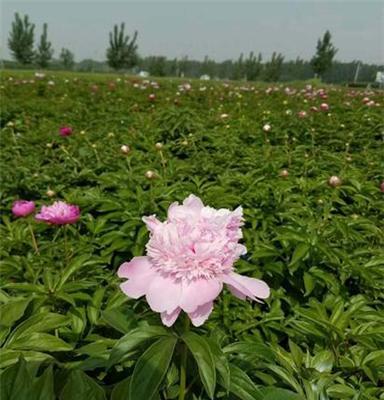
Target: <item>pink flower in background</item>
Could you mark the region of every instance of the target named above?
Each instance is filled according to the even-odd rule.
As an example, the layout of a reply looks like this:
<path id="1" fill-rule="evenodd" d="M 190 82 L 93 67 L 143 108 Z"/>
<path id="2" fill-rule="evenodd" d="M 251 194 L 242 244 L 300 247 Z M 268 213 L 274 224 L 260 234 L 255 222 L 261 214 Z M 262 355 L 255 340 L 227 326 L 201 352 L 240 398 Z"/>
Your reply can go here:
<path id="1" fill-rule="evenodd" d="M 80 210 L 78 206 L 68 204 L 62 201 L 56 201 L 50 206 L 42 206 L 40 213 L 37 214 L 35 218 L 39 221 L 51 224 L 59 225 L 70 224 L 77 222 L 80 217 Z"/>
<path id="2" fill-rule="evenodd" d="M 61 136 L 68 136 L 72 135 L 73 131 L 71 127 L 65 126 L 66 127 L 61 127 L 59 130 L 60 137 Z"/>
<path id="3" fill-rule="evenodd" d="M 298 117 L 301 118 L 305 118 L 307 115 L 306 111 L 301 111 L 299 112 L 298 113 Z"/>
<path id="4" fill-rule="evenodd" d="M 320 108 L 322 111 L 328 111 L 329 109 L 329 105 L 326 103 L 321 103 Z"/>
<path id="5" fill-rule="evenodd" d="M 29 215 L 34 212 L 35 208 L 35 204 L 33 201 L 19 200 L 18 200 L 13 203 L 12 208 L 12 213 L 17 217 L 25 217 Z"/>
<path id="6" fill-rule="evenodd" d="M 154 216 L 142 218 L 150 232 L 150 239 L 146 246 L 147 255 L 133 258 L 130 262 L 123 263 L 118 270 L 118 277 L 129 279 L 120 285 L 122 290 L 127 296 L 136 299 L 145 295 L 148 303 L 153 311 L 161 313 L 162 322 L 167 326 L 173 325 L 182 310 L 186 312 L 194 325 L 199 327 L 206 321 L 213 309 L 213 302 L 222 290 L 224 282 L 235 296 L 243 300 L 247 298 L 257 301 L 269 297 L 270 291 L 268 285 L 260 280 L 239 275 L 235 272 L 233 264 L 246 252 L 246 248 L 238 242 L 242 237 L 241 227 L 243 223 L 241 206 L 233 211 L 225 209 L 215 209 L 204 205 L 198 197 L 191 195 L 180 205 L 176 202 L 169 207 L 167 221 L 161 222 Z"/>

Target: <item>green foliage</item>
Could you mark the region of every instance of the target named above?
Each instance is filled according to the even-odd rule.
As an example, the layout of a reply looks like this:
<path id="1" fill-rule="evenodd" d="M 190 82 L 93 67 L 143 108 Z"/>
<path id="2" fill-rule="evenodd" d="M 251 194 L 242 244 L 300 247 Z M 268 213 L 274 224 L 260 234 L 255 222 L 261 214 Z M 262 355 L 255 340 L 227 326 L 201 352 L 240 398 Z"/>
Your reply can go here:
<path id="1" fill-rule="evenodd" d="M 28 64 L 32 63 L 34 55 L 33 49 L 34 39 L 34 31 L 35 25 L 30 23 L 29 18 L 26 14 L 22 19 L 19 14 L 15 12 L 15 19 L 12 23 L 12 28 L 8 40 L 8 46 L 15 60 L 21 64 Z"/>
<path id="2" fill-rule="evenodd" d="M 376 400 L 384 397 L 384 318 L 383 307 L 384 273 L 383 195 L 378 186 L 384 178 L 382 106 L 368 107 L 361 102 L 365 96 L 381 104 L 380 93 L 322 85 L 328 96 L 329 112 L 310 113 L 310 108 L 324 102 L 317 92 L 319 81 L 312 81 L 312 91 L 298 84 L 289 84 L 295 94 L 286 94 L 283 87 L 252 84 L 190 81 L 190 90 L 181 90 L 186 81 L 159 80 L 154 103 L 148 99 L 152 83 L 111 75 L 101 76 L 54 73 L 31 83 L 32 73 L 4 73 L 1 79 L 2 108 L 0 167 L 2 173 L 0 241 L 0 397 L 6 399 L 125 399 L 178 399 L 181 379 L 180 364 L 183 349 L 187 348 L 187 400 L 201 399 L 250 400 L 324 400 L 343 399 Z M 225 289 L 215 303 L 214 311 L 203 326 L 185 334 L 179 320 L 172 329 L 165 328 L 143 299 L 129 299 L 121 292 L 116 271 L 121 263 L 144 253 L 148 235 L 141 216 L 156 214 L 163 219 L 171 202 L 183 200 L 191 192 L 201 197 L 205 203 L 217 208 L 244 206 L 243 241 L 249 252 L 236 263 L 237 272 L 267 281 L 273 292 L 264 305 L 238 300 Z M 10 209 L 15 198 L 36 200 L 37 208 L 61 198 L 81 207 L 81 221 L 65 230 L 12 216 Z M 344 183 L 336 189 L 326 183 L 331 175 L 339 175 Z M 74 127 L 72 136 L 60 137 L 57 130 L 65 124 Z M 40 254 L 32 246 L 29 222 L 33 228 Z M 145 177 L 146 170 L 156 171 L 157 178 L 150 180 Z M 128 155 L 121 152 L 122 143 L 132 148 Z M 298 111 L 307 110 L 308 118 L 297 118 Z M 287 177 L 279 176 L 282 169 L 290 171 Z M 272 127 L 268 133 L 261 128 L 267 123 Z M 49 198 L 47 189 L 56 192 Z"/>
<path id="3" fill-rule="evenodd" d="M 46 23 L 44 23 L 43 26 L 43 30 L 37 50 L 35 54 L 35 61 L 37 65 L 41 68 L 46 68 L 52 58 L 54 52 L 52 48 L 51 42 L 48 41 L 47 31 L 48 27 Z"/>
<path id="4" fill-rule="evenodd" d="M 331 33 L 327 30 L 324 35 L 323 38 L 318 40 L 315 56 L 311 59 L 311 65 L 314 71 L 318 76 L 322 77 L 325 72 L 331 68 L 333 59 L 337 51 L 331 42 Z"/>
<path id="5" fill-rule="evenodd" d="M 272 57 L 271 55 L 271 60 L 266 63 L 265 66 L 264 75 L 264 79 L 268 82 L 277 82 L 279 79 L 282 71 L 282 67 L 284 59 L 284 57 L 279 53 L 273 52 Z"/>
<path id="6" fill-rule="evenodd" d="M 111 68 L 118 70 L 124 68 L 129 69 L 136 65 L 137 61 L 137 46 L 136 42 L 137 38 L 137 32 L 135 31 L 132 39 L 124 33 L 125 28 L 125 24 L 121 22 L 120 28 L 115 24 L 113 31 L 109 35 L 109 47 L 106 54 L 107 58 L 108 64 Z"/>
<path id="7" fill-rule="evenodd" d="M 68 70 L 72 70 L 74 66 L 75 63 L 74 58 L 74 54 L 69 50 L 65 48 L 62 48 L 60 55 L 60 60 L 62 64 L 64 69 Z"/>

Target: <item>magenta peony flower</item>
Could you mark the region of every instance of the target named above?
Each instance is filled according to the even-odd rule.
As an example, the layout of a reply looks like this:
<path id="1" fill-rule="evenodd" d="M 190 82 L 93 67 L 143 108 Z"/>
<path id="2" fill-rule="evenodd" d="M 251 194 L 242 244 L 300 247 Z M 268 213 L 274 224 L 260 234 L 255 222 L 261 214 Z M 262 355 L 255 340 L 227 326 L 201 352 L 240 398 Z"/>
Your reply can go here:
<path id="1" fill-rule="evenodd" d="M 35 208 L 35 203 L 32 201 L 20 200 L 18 200 L 13 203 L 12 208 L 12 212 L 14 216 L 19 217 L 25 217 L 29 215 L 34 212 Z"/>
<path id="2" fill-rule="evenodd" d="M 51 224 L 59 225 L 70 224 L 77 222 L 80 217 L 80 210 L 78 206 L 68 204 L 62 201 L 56 201 L 50 206 L 42 206 L 40 213 L 35 216 L 36 220 Z"/>
<path id="3" fill-rule="evenodd" d="M 66 127 L 61 127 L 59 130 L 60 137 L 61 136 L 68 136 L 72 135 L 73 131 L 71 127 L 65 126 Z"/>
<path id="4" fill-rule="evenodd" d="M 268 285 L 260 280 L 239 275 L 235 271 L 233 265 L 246 251 L 245 246 L 237 242 L 243 236 L 240 228 L 243 224 L 242 211 L 241 206 L 234 211 L 223 209 L 217 210 L 204 205 L 198 197 L 191 195 L 181 205 L 174 203 L 169 207 L 167 221 L 161 222 L 154 215 L 143 218 L 150 232 L 150 239 L 146 246 L 147 255 L 133 258 L 130 262 L 123 263 L 118 270 L 118 277 L 129 279 L 121 284 L 122 291 L 130 297 L 136 299 L 144 295 L 149 305 L 153 311 L 161 313 L 162 322 L 167 326 L 173 325 L 182 310 L 186 312 L 194 325 L 199 327 L 206 321 L 213 309 L 213 302 L 222 290 L 224 282 L 235 296 L 243 300 L 247 297 L 256 301 L 269 297 L 270 291 Z"/>

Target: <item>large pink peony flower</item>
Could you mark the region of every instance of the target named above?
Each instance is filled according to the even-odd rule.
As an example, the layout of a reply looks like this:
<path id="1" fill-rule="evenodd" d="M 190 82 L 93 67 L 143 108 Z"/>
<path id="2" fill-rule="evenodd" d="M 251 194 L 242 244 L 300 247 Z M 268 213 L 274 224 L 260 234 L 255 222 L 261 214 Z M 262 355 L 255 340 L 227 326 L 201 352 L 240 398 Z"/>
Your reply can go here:
<path id="1" fill-rule="evenodd" d="M 13 203 L 12 208 L 12 213 L 17 217 L 25 217 L 29 215 L 34 212 L 35 208 L 35 203 L 32 201 L 22 200 L 18 200 Z"/>
<path id="2" fill-rule="evenodd" d="M 237 242 L 243 236 L 240 228 L 243 224 L 242 211 L 241 206 L 234 211 L 223 209 L 217 210 L 203 205 L 202 200 L 191 194 L 181 205 L 174 203 L 169 207 L 167 220 L 163 223 L 153 216 L 143 218 L 150 232 L 150 239 L 146 246 L 147 256 L 135 257 L 129 262 L 123 263 L 118 270 L 118 277 L 129 279 L 121 284 L 122 291 L 130 297 L 136 299 L 144 295 L 149 305 L 153 311 L 161 313 L 162 322 L 167 326 L 173 325 L 181 310 L 185 311 L 195 326 L 201 326 L 212 312 L 213 302 L 222 290 L 224 282 L 235 297 L 242 299 L 249 298 L 255 300 L 269 298 L 270 291 L 268 285 L 260 280 L 235 274 L 233 265 L 240 256 L 246 253 L 246 247 Z"/>
<path id="3" fill-rule="evenodd" d="M 42 206 L 40 213 L 36 215 L 36 219 L 43 222 L 51 224 L 59 225 L 70 224 L 77 222 L 80 217 L 80 211 L 79 207 L 74 205 L 68 204 L 62 201 L 56 201 L 50 206 Z"/>

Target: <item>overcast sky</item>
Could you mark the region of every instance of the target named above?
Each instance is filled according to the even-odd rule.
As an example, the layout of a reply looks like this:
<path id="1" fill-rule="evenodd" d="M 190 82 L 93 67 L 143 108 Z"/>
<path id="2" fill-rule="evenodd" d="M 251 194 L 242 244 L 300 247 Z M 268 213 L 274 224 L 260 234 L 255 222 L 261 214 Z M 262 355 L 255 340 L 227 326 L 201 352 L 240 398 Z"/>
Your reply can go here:
<path id="1" fill-rule="evenodd" d="M 261 52 L 265 59 L 274 51 L 280 52 L 288 59 L 294 59 L 298 56 L 309 60 L 314 53 L 317 40 L 328 29 L 332 32 L 334 45 L 339 49 L 336 59 L 343 61 L 360 60 L 372 63 L 384 64 L 384 0 L 336 1 L 313 0 L 225 1 L 213 1 L 181 0 L 171 2 L 157 1 L 68 1 L 58 0 L 42 1 L 26 0 L 22 1 L 5 0 L 1 1 L 2 53 L 3 58 L 10 58 L 6 43 L 14 13 L 27 14 L 36 25 L 36 34 L 40 35 L 43 22 L 48 22 L 48 34 L 57 54 L 63 46 L 75 53 L 76 61 L 87 57 L 103 61 L 108 43 L 108 33 L 115 23 L 125 22 L 128 33 L 138 30 L 139 51 L 141 55 L 163 55 L 174 58 L 186 55 L 194 59 L 203 59 L 205 55 L 219 61 L 238 57 L 240 53 Z"/>

